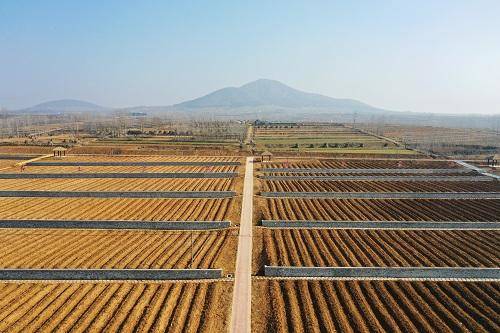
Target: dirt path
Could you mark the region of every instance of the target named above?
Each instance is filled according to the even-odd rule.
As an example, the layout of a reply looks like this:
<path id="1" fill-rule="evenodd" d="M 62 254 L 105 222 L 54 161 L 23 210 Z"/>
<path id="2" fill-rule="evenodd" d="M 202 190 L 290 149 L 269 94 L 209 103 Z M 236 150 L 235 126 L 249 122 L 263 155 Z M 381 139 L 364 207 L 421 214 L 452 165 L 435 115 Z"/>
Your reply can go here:
<path id="1" fill-rule="evenodd" d="M 242 207 L 236 264 L 235 282 L 232 305 L 231 328 L 231 332 L 236 333 L 249 333 L 251 330 L 251 282 L 252 260 L 252 233 L 253 189 L 253 157 L 247 157 L 244 182 Z"/>

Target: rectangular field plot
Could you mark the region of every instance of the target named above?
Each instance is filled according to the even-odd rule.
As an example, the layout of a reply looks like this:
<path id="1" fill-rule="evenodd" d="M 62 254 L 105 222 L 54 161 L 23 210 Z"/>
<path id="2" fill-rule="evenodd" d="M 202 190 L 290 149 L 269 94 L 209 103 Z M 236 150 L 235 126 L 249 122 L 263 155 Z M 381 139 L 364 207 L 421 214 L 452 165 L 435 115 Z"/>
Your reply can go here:
<path id="1" fill-rule="evenodd" d="M 31 219 L 66 220 L 128 220 L 151 221 L 221 221 L 226 220 L 235 221 L 239 220 L 239 198 L 209 199 L 143 199 L 121 198 L 0 198 L 0 220 Z"/>
<path id="2" fill-rule="evenodd" d="M 124 191 L 137 192 L 146 191 L 157 192 L 166 191 L 226 191 L 233 190 L 236 182 L 235 179 L 223 178 L 198 178 L 188 179 L 148 178 L 141 179 L 133 178 L 122 179 L 118 178 L 70 179 L 52 179 L 0 179 L 0 189 L 4 191 L 101 191 L 105 192 Z"/>
<path id="3" fill-rule="evenodd" d="M 262 169 L 273 168 L 295 168 L 306 169 L 310 168 L 331 169 L 406 169 L 439 169 L 462 168 L 462 167 L 453 161 L 413 160 L 401 160 L 395 159 L 393 160 L 385 159 L 306 159 L 304 160 L 276 161 L 262 164 Z"/>
<path id="4" fill-rule="evenodd" d="M 119 230 L 73 230 L 51 229 L 0 229 L 0 268 L 31 269 L 140 269 L 221 268 L 225 272 L 233 272 L 237 240 L 235 228 L 216 231 L 141 231 Z"/>
<path id="5" fill-rule="evenodd" d="M 500 231 L 459 231 L 407 230 L 357 230 L 349 229 L 341 230 L 271 229 L 262 228 L 254 235 L 255 249 L 262 248 L 261 265 L 280 266 L 327 267 L 489 267 L 493 268 L 500 267 Z"/>
<path id="6" fill-rule="evenodd" d="M 500 320 L 498 316 L 500 309 L 500 282 L 420 282 L 398 281 L 335 281 L 261 280 L 253 280 L 253 296 L 252 327 L 254 332 L 316 332 L 320 331 L 331 332 L 458 332 L 500 332 Z"/>
<path id="7" fill-rule="evenodd" d="M 500 182 L 493 181 L 475 182 L 471 182 L 423 181 L 412 181 L 408 182 L 402 181 L 395 182 L 385 181 L 336 181 L 306 180 L 275 180 L 271 181 L 262 181 L 262 191 L 267 192 L 363 192 L 500 192 Z"/>
<path id="8" fill-rule="evenodd" d="M 139 166 L 61 166 L 26 166 L 23 172 L 26 173 L 76 173 L 190 173 L 213 172 L 237 172 L 238 166 L 227 166 L 221 166 L 145 166 L 147 167 Z M 20 172 L 20 168 L 12 168 L 8 169 L 2 170 L 0 172 L 9 173 Z"/>
<path id="9" fill-rule="evenodd" d="M 161 156 L 157 155 L 151 156 L 152 155 L 138 156 L 129 156 L 125 155 L 121 156 L 97 155 L 69 155 L 63 158 L 52 157 L 41 160 L 41 162 L 241 162 L 241 157 L 217 156 Z"/>
<path id="10" fill-rule="evenodd" d="M 169 331 L 198 332 L 224 332 L 229 327 L 232 290 L 232 282 L 218 282 L 204 283 L 186 282 L 146 283 L 142 282 L 88 283 L 11 283 L 0 283 L 0 331 L 15 332 L 51 331 L 68 332 L 122 331 L 127 332 L 137 331 L 144 332 L 148 331 L 163 332 Z"/>
<path id="11" fill-rule="evenodd" d="M 267 220 L 326 220 L 355 221 L 359 220 L 374 221 L 394 220 L 399 221 L 500 221 L 500 200 L 490 199 L 476 199 L 472 200 L 462 199 L 259 199 L 259 203 L 262 207 L 262 219 Z"/>

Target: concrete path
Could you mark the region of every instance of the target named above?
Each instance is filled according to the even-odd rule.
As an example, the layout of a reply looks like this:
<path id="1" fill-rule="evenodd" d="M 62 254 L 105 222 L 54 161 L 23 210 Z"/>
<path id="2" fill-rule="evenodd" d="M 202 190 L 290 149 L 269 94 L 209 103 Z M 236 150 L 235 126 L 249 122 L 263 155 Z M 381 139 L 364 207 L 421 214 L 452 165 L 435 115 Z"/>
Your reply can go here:
<path id="1" fill-rule="evenodd" d="M 262 227 L 273 228 L 322 229 L 320 228 L 333 229 L 365 229 L 388 230 L 500 230 L 500 222 L 481 222 L 459 221 L 320 221 L 280 220 L 261 220 Z"/>
<path id="2" fill-rule="evenodd" d="M 304 199 L 311 198 L 317 198 L 356 199 L 500 199 L 500 192 L 261 192 L 260 195 L 267 198 L 300 198 Z"/>
<path id="3" fill-rule="evenodd" d="M 323 173 L 346 174 L 416 174 L 442 174 L 469 173 L 473 171 L 471 169 L 463 168 L 435 169 L 388 169 L 390 168 L 384 169 L 380 168 L 374 169 L 370 169 L 338 168 L 263 168 L 258 171 L 265 173 L 275 172 L 286 173 Z"/>
<path id="4" fill-rule="evenodd" d="M 110 172 L 94 173 L 77 172 L 73 173 L 29 173 L 20 172 L 16 173 L 0 173 L 0 179 L 77 179 L 100 178 L 161 178 L 180 179 L 185 178 L 185 179 L 208 178 L 234 178 L 238 176 L 238 172 L 179 172 L 171 173 L 137 172 L 108 173 Z"/>
<path id="5" fill-rule="evenodd" d="M 463 166 L 464 167 L 477 172 L 485 176 L 491 177 L 496 179 L 499 180 L 500 180 L 500 176 L 495 174 L 489 173 L 480 168 L 465 162 L 460 160 L 455 160 L 455 162 Z"/>
<path id="6" fill-rule="evenodd" d="M 187 280 L 210 279 L 222 278 L 222 269 L 0 269 L 0 280 Z"/>
<path id="7" fill-rule="evenodd" d="M 401 278 L 406 279 L 410 278 L 415 279 L 489 279 L 500 280 L 500 268 L 459 267 L 297 267 L 275 266 L 264 266 L 264 275 L 267 277 L 295 277 L 299 278 L 316 277 L 349 278 Z"/>
<path id="8" fill-rule="evenodd" d="M 0 228 L 15 228 L 38 229 L 42 228 L 59 229 L 102 229 L 106 230 L 111 229 L 142 230 L 212 230 L 229 228 L 232 224 L 228 221 L 145 221 L 123 220 L 33 220 L 29 219 L 17 220 L 8 220 L 2 219 L 0 222 Z"/>
<path id="9" fill-rule="evenodd" d="M 253 208 L 253 157 L 247 157 L 244 182 L 242 207 L 236 264 L 235 281 L 232 305 L 231 328 L 231 332 L 236 333 L 251 333 L 251 282 L 252 260 L 252 230 Z"/>
<path id="10" fill-rule="evenodd" d="M 124 161 L 120 162 L 69 162 L 65 161 L 57 162 L 30 162 L 26 165 L 35 166 L 100 166 L 238 166 L 242 163 L 238 162 L 226 162 L 220 161 L 206 162 L 188 161 L 184 162 L 178 161 L 179 162 L 173 161 L 168 162 L 166 161 L 153 161 L 149 162 L 145 161 L 141 162 Z"/>
<path id="11" fill-rule="evenodd" d="M 261 176 L 260 178 L 264 180 L 273 181 L 301 180 L 316 181 L 386 181 L 397 182 L 401 181 L 408 182 L 437 182 L 435 181 L 444 182 L 489 182 L 494 180 L 492 178 L 485 176 L 331 176 L 295 175 L 293 176 Z"/>
<path id="12" fill-rule="evenodd" d="M 236 192 L 232 191 L 168 191 L 158 192 L 146 191 L 140 192 L 118 191 L 113 192 L 97 191 L 28 191 L 0 191 L 0 197 L 36 197 L 77 198 L 186 198 L 190 199 L 199 198 L 205 198 L 209 199 L 214 198 L 228 198 L 236 196 Z"/>

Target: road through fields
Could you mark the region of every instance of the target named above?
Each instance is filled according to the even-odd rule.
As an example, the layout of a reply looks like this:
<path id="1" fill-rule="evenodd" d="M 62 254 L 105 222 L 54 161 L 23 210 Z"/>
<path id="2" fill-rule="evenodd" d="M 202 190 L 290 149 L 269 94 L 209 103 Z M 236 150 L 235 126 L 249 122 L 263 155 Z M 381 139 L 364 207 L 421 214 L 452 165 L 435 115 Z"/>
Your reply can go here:
<path id="1" fill-rule="evenodd" d="M 231 332 L 236 333 L 249 333 L 251 330 L 251 282 L 252 260 L 252 233 L 253 189 L 253 157 L 248 157 L 246 161 L 241 217 L 236 264 L 235 281 L 232 305 L 231 326 Z"/>

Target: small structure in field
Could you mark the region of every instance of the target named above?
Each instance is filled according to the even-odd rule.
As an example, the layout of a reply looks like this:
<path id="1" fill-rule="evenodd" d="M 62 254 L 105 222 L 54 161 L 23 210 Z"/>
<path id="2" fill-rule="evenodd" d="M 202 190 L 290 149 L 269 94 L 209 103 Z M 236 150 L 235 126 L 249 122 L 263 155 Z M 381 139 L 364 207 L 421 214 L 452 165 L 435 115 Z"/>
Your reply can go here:
<path id="1" fill-rule="evenodd" d="M 53 156 L 55 157 L 59 157 L 66 156 L 66 153 L 67 149 L 63 147 L 57 147 L 53 149 Z"/>
<path id="2" fill-rule="evenodd" d="M 271 161 L 273 155 L 272 153 L 268 151 L 264 151 L 261 155 L 261 161 L 263 162 L 267 159 L 269 161 Z"/>
<path id="3" fill-rule="evenodd" d="M 496 155 L 488 156 L 486 159 L 488 167 L 489 166 L 494 167 L 498 165 L 500 158 L 500 154 L 494 154 Z"/>

